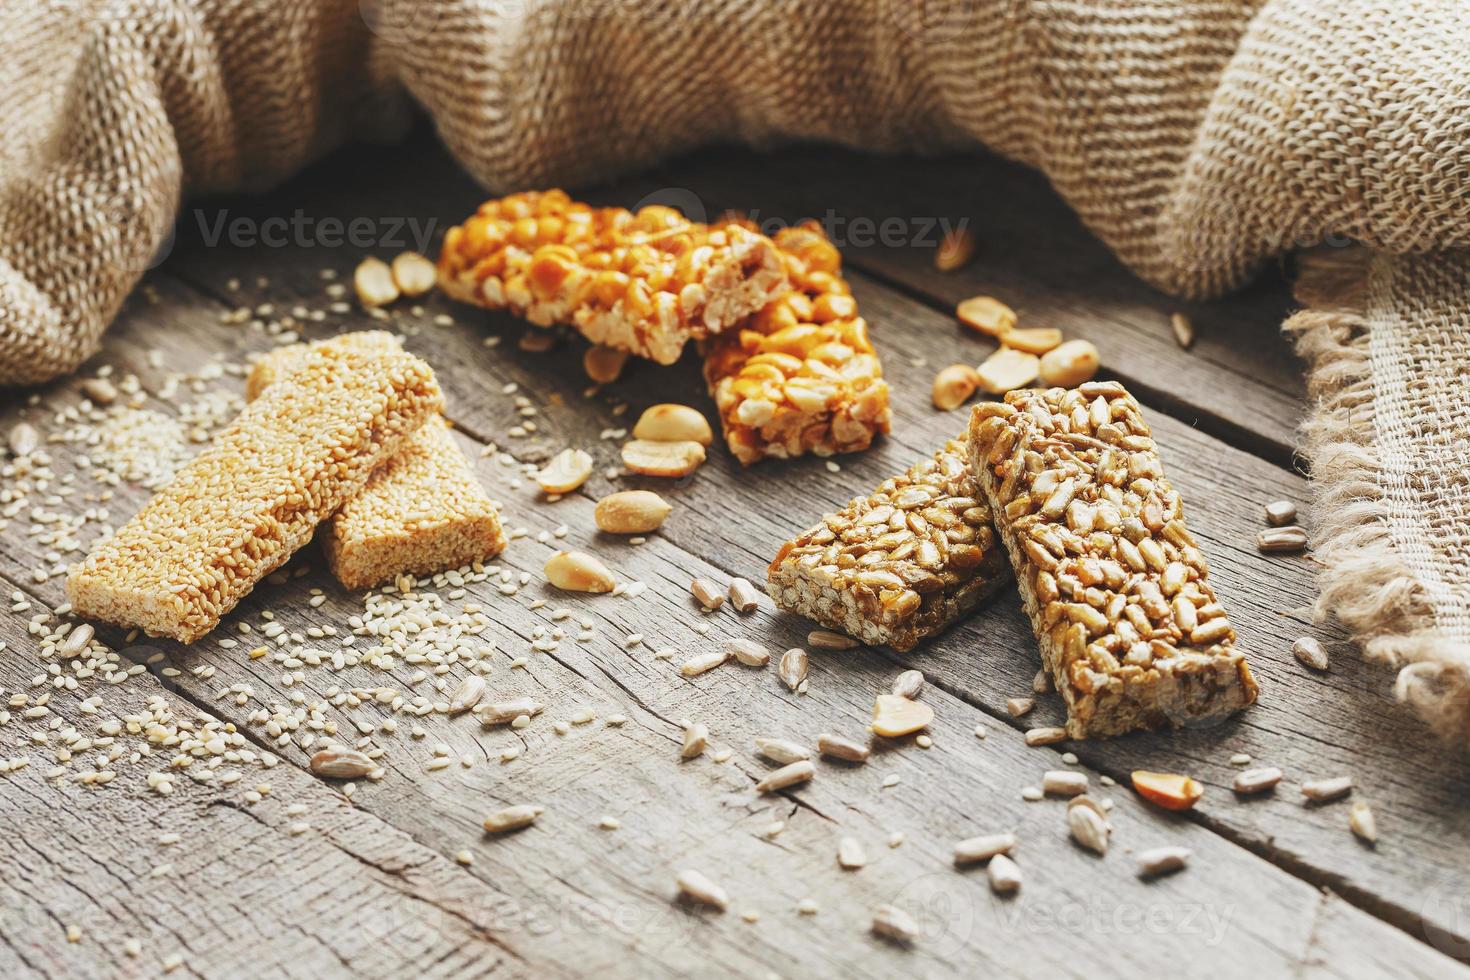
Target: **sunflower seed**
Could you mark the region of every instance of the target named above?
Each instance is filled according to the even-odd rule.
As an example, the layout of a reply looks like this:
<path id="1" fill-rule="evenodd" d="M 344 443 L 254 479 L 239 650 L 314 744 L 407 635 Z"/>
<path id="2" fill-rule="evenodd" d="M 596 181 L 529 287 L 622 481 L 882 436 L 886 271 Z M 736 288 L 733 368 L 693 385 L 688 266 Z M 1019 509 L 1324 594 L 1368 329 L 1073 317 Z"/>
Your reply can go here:
<path id="1" fill-rule="evenodd" d="M 722 650 L 696 656 L 685 662 L 680 669 L 680 673 L 686 677 L 694 677 L 721 665 L 729 658 L 729 652 Z"/>
<path id="2" fill-rule="evenodd" d="M 1020 889 L 1022 882 L 1021 868 L 1004 853 L 993 855 L 987 866 L 987 874 L 991 888 L 997 894 L 1012 894 Z"/>
<path id="3" fill-rule="evenodd" d="M 861 844 L 855 837 L 844 837 L 839 840 L 837 860 L 840 866 L 848 870 L 854 870 L 862 868 L 867 862 L 867 856 Z"/>
<path id="4" fill-rule="evenodd" d="M 1100 855 L 1105 854 L 1108 846 L 1108 830 L 1106 820 L 1091 806 L 1068 807 L 1067 820 L 1071 835 L 1078 844 Z"/>
<path id="5" fill-rule="evenodd" d="M 1317 671 L 1327 671 L 1330 665 L 1328 652 L 1320 641 L 1312 637 L 1300 637 L 1292 644 L 1292 651 L 1298 661 L 1310 668 Z"/>
<path id="6" fill-rule="evenodd" d="M 544 811 L 544 807 L 528 804 L 519 804 L 502 809 L 486 817 L 483 823 L 484 829 L 490 833 L 499 833 L 528 826 L 536 820 Z"/>
<path id="7" fill-rule="evenodd" d="M 790 690 L 795 691 L 807 679 L 809 658 L 805 650 L 801 648 L 792 648 L 783 654 L 778 665 L 778 675 Z"/>
<path id="8" fill-rule="evenodd" d="M 1005 704 L 1008 713 L 1015 717 L 1020 717 L 1030 712 L 1034 707 L 1035 702 L 1033 698 L 1026 697 L 1008 698 Z"/>
<path id="9" fill-rule="evenodd" d="M 731 654 L 741 663 L 748 666 L 764 667 L 769 663 L 770 653 L 766 647 L 752 640 L 741 638 L 735 638 L 726 641 L 726 651 Z"/>
<path id="10" fill-rule="evenodd" d="M 690 590 L 697 602 L 707 611 L 714 611 L 720 608 L 725 600 L 725 594 L 718 589 L 715 584 L 704 578 L 696 578 L 691 581 Z"/>
<path id="11" fill-rule="evenodd" d="M 13 455 L 17 457 L 27 456 L 38 448 L 40 443 L 40 437 L 36 429 L 27 423 L 21 421 L 11 429 L 8 438 L 9 447 Z"/>
<path id="12" fill-rule="evenodd" d="M 1333 801 L 1349 795 L 1353 788 L 1353 780 L 1351 776 L 1342 776 L 1331 778 L 1304 782 L 1301 789 L 1304 796 L 1310 801 L 1319 803 Z"/>
<path id="13" fill-rule="evenodd" d="M 480 701 L 486 691 L 486 683 L 480 675 L 472 674 L 466 676 L 454 691 L 449 704 L 449 714 L 459 714 L 472 708 Z"/>
<path id="14" fill-rule="evenodd" d="M 512 723 L 520 716 L 533 716 L 540 713 L 544 708 L 543 704 L 529 697 L 520 697 L 504 701 L 487 703 L 479 706 L 474 710 L 482 725 L 486 727 Z"/>
<path id="15" fill-rule="evenodd" d="M 802 760 L 790 764 L 769 773 L 755 785 L 756 791 L 763 793 L 770 793 L 808 781 L 814 776 L 815 769 L 811 760 Z"/>
<path id="16" fill-rule="evenodd" d="M 1017 846 L 1018 840 L 1012 832 L 978 836 L 960 841 L 954 847 L 953 859 L 955 864 L 960 866 L 977 863 L 989 860 L 998 854 L 1008 854 Z"/>
<path id="17" fill-rule="evenodd" d="M 1033 678 L 1032 686 L 1034 694 L 1044 694 L 1049 693 L 1052 689 L 1052 680 L 1050 675 L 1044 668 L 1037 671 Z"/>
<path id="18" fill-rule="evenodd" d="M 1191 854 L 1189 849 L 1176 846 L 1163 846 L 1143 851 L 1137 855 L 1138 874 L 1142 877 L 1150 877 L 1170 873 L 1184 868 Z"/>
<path id="19" fill-rule="evenodd" d="M 367 775 L 378 768 L 377 763 L 361 751 L 342 748 L 331 748 L 314 753 L 309 762 L 309 767 L 312 772 L 322 777 L 348 779 L 359 778 Z"/>
<path id="20" fill-rule="evenodd" d="M 808 646 L 815 649 L 842 650 L 852 649 L 860 645 L 857 640 L 843 634 L 827 630 L 818 629 L 810 632 L 808 636 Z"/>
<path id="21" fill-rule="evenodd" d="M 111 382 L 103 378 L 90 378 L 84 380 L 80 386 L 82 393 L 96 405 L 104 406 L 111 405 L 118 398 L 118 390 Z"/>
<path id="22" fill-rule="evenodd" d="M 696 723 L 688 726 L 684 731 L 681 757 L 685 759 L 691 759 L 703 754 L 707 746 L 708 738 L 708 727 L 701 723 Z"/>
<path id="23" fill-rule="evenodd" d="M 1305 530 L 1297 526 L 1264 529 L 1257 534 L 1257 549 L 1263 553 L 1290 552 L 1300 552 L 1308 546 L 1308 538 Z"/>
<path id="24" fill-rule="evenodd" d="M 892 694 L 911 700 L 918 698 L 922 691 L 925 681 L 924 675 L 919 670 L 904 670 L 895 680 L 892 689 Z"/>
<path id="25" fill-rule="evenodd" d="M 1367 803 L 1362 801 L 1355 801 L 1352 805 L 1349 815 L 1349 825 L 1353 833 L 1362 840 L 1369 844 L 1376 844 L 1378 837 L 1375 815 Z"/>
<path id="26" fill-rule="evenodd" d="M 1088 778 L 1085 773 L 1067 770 L 1049 770 L 1044 773 L 1042 787 L 1044 793 L 1056 795 L 1074 796 L 1085 792 L 1088 787 Z"/>
<path id="27" fill-rule="evenodd" d="M 1195 335 L 1194 328 L 1190 320 L 1182 313 L 1176 312 L 1171 314 L 1170 321 L 1172 331 L 1178 345 L 1182 349 L 1188 350 L 1193 344 Z"/>
<path id="28" fill-rule="evenodd" d="M 825 756 L 852 762 L 864 762 L 869 758 L 870 750 L 868 746 L 831 733 L 823 733 L 818 736 L 817 744 L 819 752 Z"/>
<path id="29" fill-rule="evenodd" d="M 730 584 L 728 591 L 732 606 L 741 614 L 746 614 L 758 609 L 759 593 L 750 582 L 742 578 L 735 578 Z"/>
<path id="30" fill-rule="evenodd" d="M 1025 734 L 1025 741 L 1028 746 L 1035 747 L 1052 745 L 1066 740 L 1068 736 L 1065 728 L 1057 727 L 1041 727 L 1028 730 Z"/>
<path id="31" fill-rule="evenodd" d="M 755 738 L 756 753 L 773 762 L 784 765 L 810 759 L 811 755 L 810 750 L 798 743 L 787 740 L 772 738 Z"/>
<path id="32" fill-rule="evenodd" d="M 57 655 L 63 659 L 77 656 L 84 652 L 95 637 L 95 630 L 91 625 L 85 623 L 78 626 L 65 638 L 58 651 Z"/>
<path id="33" fill-rule="evenodd" d="M 1266 504 L 1264 509 L 1266 521 L 1273 526 L 1279 527 L 1291 524 L 1297 518 L 1297 507 L 1293 502 L 1285 500 L 1278 500 Z"/>
<path id="34" fill-rule="evenodd" d="M 697 870 L 688 869 L 679 873 L 676 879 L 676 885 L 680 896 L 689 901 L 712 907 L 722 912 L 728 907 L 728 897 L 726 891 Z"/>
<path id="35" fill-rule="evenodd" d="M 1281 781 L 1283 775 L 1281 769 L 1274 767 L 1266 767 L 1248 770 L 1240 773 L 1233 780 L 1233 788 L 1236 793 L 1247 795 L 1257 794 L 1273 788 Z"/>
<path id="36" fill-rule="evenodd" d="M 918 925 L 912 917 L 896 907 L 885 904 L 877 907 L 874 911 L 871 929 L 873 933 L 902 944 L 912 943 L 920 934 Z"/>

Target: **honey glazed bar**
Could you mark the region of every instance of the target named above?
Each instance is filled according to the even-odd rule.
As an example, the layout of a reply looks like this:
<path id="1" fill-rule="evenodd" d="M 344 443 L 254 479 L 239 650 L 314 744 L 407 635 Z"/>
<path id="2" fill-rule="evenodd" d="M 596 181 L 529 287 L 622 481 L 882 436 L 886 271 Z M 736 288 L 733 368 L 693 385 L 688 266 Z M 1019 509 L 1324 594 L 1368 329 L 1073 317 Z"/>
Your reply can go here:
<path id="1" fill-rule="evenodd" d="M 1114 735 L 1138 729 L 1175 728 L 1214 722 L 1254 702 L 1258 691 L 1231 624 L 1210 583 L 1207 563 L 1185 522 L 1182 500 L 1167 478 L 1138 404 L 1117 382 L 1089 382 L 1076 389 L 1022 390 L 974 409 L 969 434 L 972 465 L 1013 565 L 1025 608 L 1038 637 L 1044 665 L 1067 704 L 1070 736 Z"/>
<path id="2" fill-rule="evenodd" d="M 455 299 L 487 307 L 509 309 L 537 325 L 571 324 L 590 341 L 667 364 L 676 361 L 688 340 L 715 335 L 761 310 L 784 291 L 787 282 L 780 254 L 770 239 L 739 225 L 710 226 L 690 221 L 673 209 L 652 204 L 635 213 L 619 208 L 596 208 L 573 201 L 562 190 L 524 192 L 484 203 L 472 217 L 447 232 L 438 263 L 440 287 Z"/>
<path id="3" fill-rule="evenodd" d="M 876 435 L 890 431 L 889 390 L 876 352 L 847 283 L 840 277 L 840 254 L 814 222 L 782 229 L 774 238 L 792 287 L 736 330 L 727 331 L 706 342 L 704 374 L 720 415 L 724 436 L 733 455 L 746 465 L 767 458 L 790 458 L 809 453 L 824 456 L 868 449 Z"/>

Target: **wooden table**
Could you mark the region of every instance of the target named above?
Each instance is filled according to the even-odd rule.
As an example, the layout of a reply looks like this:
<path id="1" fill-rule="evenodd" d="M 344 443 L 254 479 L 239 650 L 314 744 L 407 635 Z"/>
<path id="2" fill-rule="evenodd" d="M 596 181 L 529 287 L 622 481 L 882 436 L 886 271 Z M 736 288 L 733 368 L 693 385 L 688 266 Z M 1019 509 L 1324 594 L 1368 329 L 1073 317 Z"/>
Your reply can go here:
<path id="1" fill-rule="evenodd" d="M 833 471 L 817 458 L 742 469 L 722 450 L 690 481 L 607 480 L 619 441 L 600 437 L 659 400 L 710 408 L 693 355 L 669 370 L 634 364 L 617 384 L 588 397 L 576 337 L 543 354 L 518 350 L 521 323 L 436 299 L 394 306 L 388 320 L 438 370 L 460 438 L 512 527 L 527 528 L 499 563 L 531 583 L 510 597 L 487 581 L 468 589 L 496 623 L 476 644 L 496 643 L 493 689 L 537 692 L 548 711 L 525 731 L 483 730 L 469 717 L 402 719 L 396 734 L 377 733 L 387 778 L 359 785 L 352 800 L 305 769 L 304 728 L 278 743 L 251 715 L 266 706 L 330 701 L 338 689 L 386 687 L 437 696 L 410 668 L 306 668 L 288 689 L 280 662 L 219 644 L 270 611 L 289 632 L 347 621 L 363 604 L 324 574 L 313 548 L 294 559 L 290 583 L 262 585 L 215 634 L 193 645 L 127 646 L 119 629 L 98 635 L 148 670 L 115 687 L 91 680 L 54 691 L 45 717 L 0 724 L 0 757 L 31 756 L 31 766 L 0 775 L 0 971 L 7 976 L 155 976 L 169 956 L 183 957 L 174 975 L 733 976 L 1470 975 L 1470 860 L 1467 771 L 1390 697 L 1391 675 L 1363 665 L 1335 627 L 1312 625 L 1313 558 L 1256 553 L 1264 502 L 1310 495 L 1292 454 L 1305 400 L 1299 364 L 1277 330 L 1290 299 L 1278 273 L 1228 301 L 1180 304 L 1134 280 L 1031 172 L 980 155 L 894 160 L 799 146 L 768 154 L 716 149 L 582 194 L 603 203 L 663 200 L 712 215 L 730 206 L 767 218 L 829 218 L 895 391 L 894 435 Z M 686 589 L 692 576 L 756 580 L 783 538 L 925 455 L 964 422 L 929 405 L 930 379 L 943 364 L 981 361 L 993 346 L 953 321 L 954 301 L 979 292 L 1009 301 L 1028 325 L 1054 325 L 1100 346 L 1106 369 L 1140 395 L 1263 688 L 1259 705 L 1208 730 L 1028 749 L 1022 731 L 1063 719 L 1055 694 L 1014 720 L 1004 702 L 1031 692 L 1037 647 L 1010 591 L 930 645 L 905 656 L 875 649 L 814 655 L 808 695 L 791 695 L 770 671 L 728 666 L 688 681 L 676 664 L 730 635 L 750 635 L 778 651 L 801 643 L 809 624 L 763 605 L 754 616 L 698 613 Z M 240 392 L 239 364 L 274 338 L 221 314 L 266 303 L 262 319 L 328 308 L 323 268 L 345 277 L 366 253 L 391 257 L 432 219 L 433 238 L 476 206 L 483 193 L 424 139 L 414 148 L 351 148 L 269 196 L 204 202 L 186 210 L 170 252 L 128 304 L 81 378 L 105 366 L 140 379 L 146 407 L 172 416 L 203 393 Z M 205 713 L 234 724 L 250 748 L 279 755 L 275 768 L 226 763 L 244 777 L 229 786 L 180 777 L 168 798 L 145 785 L 168 755 L 116 761 L 109 786 L 79 785 L 85 758 L 47 779 L 61 735 L 47 724 L 96 735 L 84 696 L 106 714 L 136 713 L 151 694 L 180 714 Z M 31 607 L 0 619 L 0 688 L 35 699 L 45 668 L 27 620 L 64 602 L 62 577 L 32 573 L 81 556 L 55 553 L 32 528 L 38 512 L 81 513 L 103 490 L 67 444 L 50 447 L 60 498 L 37 489 L 0 533 L 0 578 Z M 934 747 L 884 746 L 862 767 L 828 765 L 803 789 L 761 798 L 752 738 L 863 732 L 873 699 L 905 667 L 925 672 Z M 1020 797 L 1070 750 L 1113 809 L 1113 848 L 1101 859 L 1069 842 L 1061 803 Z M 636 598 L 556 596 L 540 579 L 544 558 L 563 543 L 589 548 L 648 591 Z M 664 530 L 640 546 L 595 532 L 592 502 L 616 487 L 653 486 L 677 505 Z M 1025 886 L 1012 900 L 992 896 L 983 870 L 952 867 L 955 841 L 1007 828 L 1018 833 Z M 63 432 L 80 399 L 78 377 L 5 398 L 4 425 L 27 419 L 47 437 Z M 599 471 L 580 493 L 546 504 L 521 471 L 569 445 L 593 452 Z M 1348 803 L 1303 806 L 1301 780 L 1347 773 L 1375 810 L 1383 839 L 1370 849 L 1348 832 Z M 1208 787 L 1195 811 L 1177 816 L 1149 807 L 1122 785 L 1135 768 L 1189 772 Z M 936 273 L 930 258 L 938 220 L 967 220 L 982 242 L 977 260 L 956 274 Z M 532 638 L 561 604 L 592 621 L 598 638 L 533 654 Z M 868 934 L 873 908 L 891 902 L 918 916 L 926 934 L 907 950 Z M 699 868 L 731 894 L 724 915 L 673 902 L 675 874 Z M 1236 752 L 1287 772 L 1275 795 L 1245 801 L 1230 791 Z M 1163 843 L 1191 849 L 1186 872 L 1140 882 L 1129 852 Z M 479 831 L 487 812 L 522 801 L 547 807 L 534 828 L 496 839 Z M 680 719 L 702 720 L 731 759 L 679 762 Z M 1319 635 L 1334 653 L 1331 671 L 1312 674 L 1292 658 L 1293 639 Z M 354 307 L 299 327 L 308 338 L 381 324 Z M 391 709 L 372 702 L 324 709 L 342 727 L 381 724 Z M 117 523 L 145 501 L 147 490 L 123 481 L 105 505 Z M 847 872 L 834 859 L 841 836 L 864 844 L 868 866 Z M 1199 339 L 1182 351 L 1168 327 L 1175 309 L 1190 315 Z M 426 771 L 436 742 L 477 764 Z M 558 735 L 552 726 L 584 706 L 598 719 Z M 512 438 L 529 404 L 535 432 Z M 339 240 L 357 217 L 367 241 Z"/>

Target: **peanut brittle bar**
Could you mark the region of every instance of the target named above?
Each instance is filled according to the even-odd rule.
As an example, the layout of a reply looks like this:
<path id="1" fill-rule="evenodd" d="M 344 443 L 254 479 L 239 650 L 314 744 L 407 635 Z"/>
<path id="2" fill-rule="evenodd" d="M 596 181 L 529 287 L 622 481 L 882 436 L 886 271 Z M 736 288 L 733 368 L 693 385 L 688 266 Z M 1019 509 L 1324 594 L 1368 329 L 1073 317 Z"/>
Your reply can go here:
<path id="1" fill-rule="evenodd" d="M 1176 728 L 1221 718 L 1254 702 L 1258 688 L 1242 653 L 1235 646 L 1235 633 L 1209 582 L 1207 563 L 1185 523 L 1181 499 L 1168 481 L 1138 403 L 1116 382 L 1090 382 L 1074 389 L 1012 391 L 1003 402 L 976 406 L 969 431 L 972 466 L 996 519 L 996 525 L 1010 555 L 1025 606 L 1039 640 L 1043 661 L 1068 707 L 1070 736 L 1114 735 L 1138 729 Z"/>
<path id="2" fill-rule="evenodd" d="M 346 502 L 324 527 L 322 545 L 331 571 L 347 589 L 367 589 L 404 573 L 427 575 L 459 567 L 498 555 L 507 544 L 496 504 L 485 492 L 442 416 L 434 416 L 412 435 L 401 450 L 374 472 L 360 493 Z M 253 401 L 268 385 L 287 379 L 305 363 L 313 345 L 297 344 L 276 349 L 256 363 L 247 379 L 246 396 Z M 380 331 L 348 334 L 340 340 L 385 354 L 402 351 L 394 338 Z"/>
<path id="3" fill-rule="evenodd" d="M 768 569 L 769 592 L 778 606 L 860 639 L 864 643 L 906 651 L 968 613 L 1008 579 L 1006 560 L 996 538 L 988 506 L 978 496 L 968 469 L 967 447 L 961 438 L 860 498 L 783 545 Z"/>
<path id="4" fill-rule="evenodd" d="M 315 527 L 361 491 L 373 471 L 403 448 L 412 434 L 443 408 L 442 394 L 429 366 L 402 350 L 386 354 L 338 339 L 313 348 L 288 385 L 270 386 L 131 519 L 68 572 L 67 593 L 77 615 L 133 627 L 188 643 L 209 632 L 256 584 L 310 540 Z"/>
<path id="5" fill-rule="evenodd" d="M 747 465 L 765 458 L 791 458 L 809 452 L 822 456 L 865 450 L 877 434 L 890 431 L 889 393 L 876 352 L 846 282 L 840 276 L 840 255 L 818 226 L 805 224 L 781 230 L 774 239 L 785 263 L 791 289 L 744 324 L 707 342 L 704 374 L 721 416 L 724 436 L 734 456 Z"/>
<path id="6" fill-rule="evenodd" d="M 619 208 L 595 208 L 573 201 L 561 190 L 517 194 L 484 203 L 470 219 L 447 232 L 438 263 L 440 286 L 455 299 L 492 308 L 508 308 L 537 325 L 570 324 L 594 343 L 627 351 L 668 365 L 677 360 L 687 340 L 714 335 L 762 309 L 786 287 L 781 257 L 770 239 L 739 225 L 709 226 L 689 221 L 672 208 L 650 205 L 635 213 Z"/>

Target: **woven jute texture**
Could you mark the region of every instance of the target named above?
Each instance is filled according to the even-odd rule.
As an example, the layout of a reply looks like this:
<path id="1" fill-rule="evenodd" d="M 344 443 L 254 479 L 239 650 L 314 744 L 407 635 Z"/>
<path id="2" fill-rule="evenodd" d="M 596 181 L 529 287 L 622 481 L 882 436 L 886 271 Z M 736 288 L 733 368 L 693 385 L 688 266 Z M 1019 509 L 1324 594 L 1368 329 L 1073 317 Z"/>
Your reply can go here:
<path id="1" fill-rule="evenodd" d="M 1373 251 L 1361 263 L 1336 262 L 1334 288 L 1294 326 L 1311 361 L 1320 404 L 1310 424 L 1320 490 L 1335 518 L 1317 545 L 1327 565 L 1326 603 L 1380 655 L 1403 666 L 1401 690 L 1451 731 L 1470 732 L 1467 449 L 1465 358 L 1470 322 L 1464 259 L 1446 253 L 1470 245 L 1470 20 L 1457 0 L 540 0 L 6 0 L 0 21 L 0 382 L 36 382 L 70 370 L 96 349 L 102 331 L 168 234 L 183 195 L 271 185 L 340 141 L 390 130 L 417 101 L 468 170 L 496 191 L 606 177 L 702 142 L 826 139 L 879 150 L 983 145 L 1041 169 L 1096 233 L 1141 277 L 1180 296 L 1211 296 L 1242 284 L 1269 257 L 1326 240 L 1356 240 Z"/>

